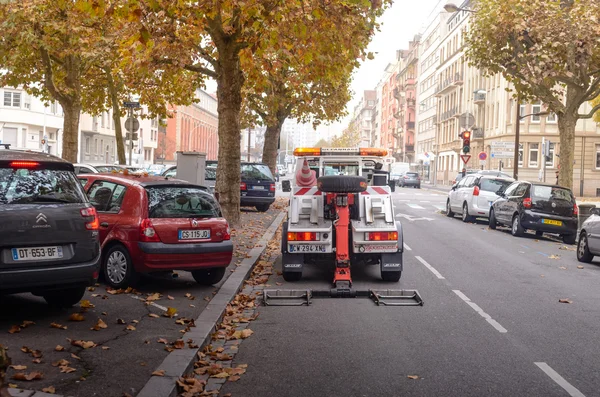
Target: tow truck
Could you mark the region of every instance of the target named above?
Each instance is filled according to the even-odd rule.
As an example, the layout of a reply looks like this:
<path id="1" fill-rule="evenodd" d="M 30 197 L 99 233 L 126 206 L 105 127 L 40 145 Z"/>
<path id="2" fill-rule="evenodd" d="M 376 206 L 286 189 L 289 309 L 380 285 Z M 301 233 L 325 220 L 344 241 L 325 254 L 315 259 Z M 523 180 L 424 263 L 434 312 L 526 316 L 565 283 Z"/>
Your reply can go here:
<path id="1" fill-rule="evenodd" d="M 295 148 L 296 165 L 292 180 L 282 182 L 282 191 L 290 193 L 288 215 L 282 231 L 282 275 L 287 282 L 300 282 L 305 265 L 330 266 L 334 269 L 333 288 L 326 290 L 263 290 L 263 298 L 266 305 L 310 305 L 313 297 L 369 297 L 378 304 L 403 306 L 410 305 L 423 305 L 423 301 L 417 290 L 359 290 L 352 288 L 351 267 L 358 265 L 378 265 L 383 282 L 398 282 L 402 276 L 404 250 L 402 224 L 396 221 L 391 193 L 393 184 L 388 173 L 382 169 L 388 150 L 373 148 Z"/>

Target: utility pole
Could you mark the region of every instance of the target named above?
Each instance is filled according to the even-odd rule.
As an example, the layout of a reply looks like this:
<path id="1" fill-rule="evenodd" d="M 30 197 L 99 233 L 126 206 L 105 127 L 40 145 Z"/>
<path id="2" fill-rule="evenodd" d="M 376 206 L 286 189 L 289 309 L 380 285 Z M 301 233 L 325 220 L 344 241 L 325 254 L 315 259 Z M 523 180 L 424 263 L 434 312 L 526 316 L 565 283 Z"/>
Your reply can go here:
<path id="1" fill-rule="evenodd" d="M 129 148 L 128 153 L 129 151 L 129 164 L 130 166 L 132 165 L 132 161 L 133 143 L 133 131 L 130 132 Z M 128 110 L 128 113 L 129 119 L 133 119 L 133 109 L 131 106 Z"/>
<path id="2" fill-rule="evenodd" d="M 515 145 L 514 149 L 513 170 L 513 178 L 518 181 L 518 167 L 519 161 L 520 127 L 520 122 L 521 118 L 520 111 L 520 100 L 521 102 L 520 96 L 517 96 L 516 106 L 515 129 L 514 127 L 515 133 Z"/>
<path id="3" fill-rule="evenodd" d="M 251 129 L 249 126 L 248 131 L 248 138 L 247 155 L 247 161 L 249 162 L 251 161 L 251 157 L 250 153 L 251 149 Z"/>

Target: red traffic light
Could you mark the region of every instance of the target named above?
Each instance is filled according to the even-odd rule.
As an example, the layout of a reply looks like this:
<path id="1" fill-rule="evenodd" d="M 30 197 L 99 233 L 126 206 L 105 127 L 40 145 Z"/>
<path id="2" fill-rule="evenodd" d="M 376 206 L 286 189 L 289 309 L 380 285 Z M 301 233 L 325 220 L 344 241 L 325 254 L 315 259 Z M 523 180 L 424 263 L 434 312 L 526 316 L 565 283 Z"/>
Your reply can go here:
<path id="1" fill-rule="evenodd" d="M 464 131 L 462 134 L 462 138 L 465 139 L 470 139 L 471 133 L 470 131 Z"/>

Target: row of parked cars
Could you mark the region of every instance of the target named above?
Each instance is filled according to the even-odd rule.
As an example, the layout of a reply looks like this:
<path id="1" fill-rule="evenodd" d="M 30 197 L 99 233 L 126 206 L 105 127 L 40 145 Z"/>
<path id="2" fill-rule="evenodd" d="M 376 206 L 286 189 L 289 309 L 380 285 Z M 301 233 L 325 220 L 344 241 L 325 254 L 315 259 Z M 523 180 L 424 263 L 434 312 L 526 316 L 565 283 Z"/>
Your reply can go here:
<path id="1" fill-rule="evenodd" d="M 470 222 L 477 218 L 487 218 L 491 229 L 495 229 L 499 226 L 509 226 L 512 236 L 521 237 L 528 230 L 534 231 L 538 237 L 546 233 L 560 236 L 565 244 L 578 244 L 577 257 L 580 261 L 591 262 L 594 255 L 600 255 L 600 209 L 594 209 L 589 219 L 584 222 L 578 232 L 579 210 L 574 195 L 570 189 L 556 185 L 538 182 L 516 181 L 508 175 L 495 171 L 483 171 L 460 176 L 449 192 L 446 205 L 446 213 L 448 217 L 460 216 L 463 222 Z"/>
<path id="2" fill-rule="evenodd" d="M 107 284 L 114 288 L 124 288 L 135 284 L 141 274 L 146 273 L 178 270 L 189 271 L 198 283 L 208 285 L 218 283 L 223 277 L 232 257 L 233 248 L 229 226 L 222 214 L 220 206 L 208 187 L 196 185 L 174 178 L 96 169 L 97 172 L 82 173 L 69 162 L 48 154 L 0 147 L 0 294 L 27 292 L 43 297 L 48 303 L 60 306 L 70 306 L 81 300 L 87 286 L 92 285 L 102 276 Z"/>

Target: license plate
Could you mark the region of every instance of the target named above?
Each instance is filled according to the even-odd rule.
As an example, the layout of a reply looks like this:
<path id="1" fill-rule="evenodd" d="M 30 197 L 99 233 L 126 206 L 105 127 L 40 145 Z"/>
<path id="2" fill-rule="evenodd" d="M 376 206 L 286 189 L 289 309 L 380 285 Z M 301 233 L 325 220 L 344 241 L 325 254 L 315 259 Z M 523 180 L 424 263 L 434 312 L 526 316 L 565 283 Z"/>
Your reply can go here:
<path id="1" fill-rule="evenodd" d="M 51 246 L 47 247 L 37 247 L 19 248 L 15 248 L 11 249 L 13 260 L 18 261 L 33 261 L 43 259 L 58 259 L 63 258 L 63 250 L 61 246 Z"/>
<path id="2" fill-rule="evenodd" d="M 210 238 L 210 229 L 200 229 L 196 230 L 179 230 L 178 233 L 178 239 L 181 240 L 207 239 Z"/>
<path id="3" fill-rule="evenodd" d="M 251 187 L 253 188 L 251 189 L 256 190 L 265 190 L 265 187 L 260 185 L 255 185 Z"/>
<path id="4" fill-rule="evenodd" d="M 542 223 L 547 224 L 559 226 L 561 226 L 563 225 L 562 221 L 552 220 L 546 219 L 542 219 Z"/>
<path id="5" fill-rule="evenodd" d="M 293 252 L 326 252 L 326 246 L 324 245 L 301 244 L 300 244 L 296 245 L 288 245 L 288 252 L 292 253 Z"/>

